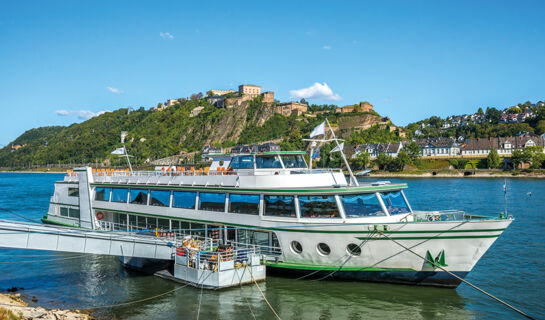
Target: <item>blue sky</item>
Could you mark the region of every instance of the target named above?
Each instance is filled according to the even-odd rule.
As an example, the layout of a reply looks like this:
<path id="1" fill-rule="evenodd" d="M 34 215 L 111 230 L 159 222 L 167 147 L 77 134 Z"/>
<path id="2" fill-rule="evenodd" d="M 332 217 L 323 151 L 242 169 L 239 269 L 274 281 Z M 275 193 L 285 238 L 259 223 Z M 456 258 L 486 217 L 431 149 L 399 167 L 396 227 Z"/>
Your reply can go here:
<path id="1" fill-rule="evenodd" d="M 473 112 L 479 107 L 494 106 L 503 108 L 519 102 L 545 100 L 545 25 L 543 21 L 544 1 L 284 1 L 262 2 L 217 1 L 167 2 L 111 1 L 2 1 L 0 6 L 0 146 L 5 145 L 29 128 L 51 125 L 67 125 L 99 112 L 128 106 L 148 108 L 169 98 L 186 97 L 193 93 L 213 89 L 235 88 L 242 83 L 260 84 L 264 90 L 274 91 L 279 101 L 293 100 L 291 91 L 326 83 L 331 92 L 322 92 L 309 102 L 344 105 L 369 100 L 380 114 L 389 116 L 396 124 L 403 125 L 434 115 L 443 116 Z"/>

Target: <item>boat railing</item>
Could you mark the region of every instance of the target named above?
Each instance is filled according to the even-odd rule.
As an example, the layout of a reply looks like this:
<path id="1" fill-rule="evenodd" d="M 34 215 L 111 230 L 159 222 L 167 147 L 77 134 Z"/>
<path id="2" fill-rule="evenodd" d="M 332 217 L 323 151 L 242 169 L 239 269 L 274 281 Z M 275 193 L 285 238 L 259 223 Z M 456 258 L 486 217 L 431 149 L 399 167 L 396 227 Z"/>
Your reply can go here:
<path id="1" fill-rule="evenodd" d="M 248 243 L 231 241 L 227 241 L 226 244 L 229 245 L 233 246 L 237 248 L 244 248 L 253 250 L 257 253 L 262 255 L 276 257 L 276 256 L 280 256 L 282 254 L 282 250 L 280 247 L 265 245 L 261 245 Z"/>
<path id="2" fill-rule="evenodd" d="M 148 171 L 135 171 L 131 172 L 127 170 L 119 169 L 92 169 L 93 176 L 98 177 L 152 177 L 169 176 L 173 177 L 182 176 L 242 176 L 265 175 L 292 174 L 308 174 L 329 173 L 342 172 L 341 169 L 324 168 L 319 169 L 289 168 L 285 169 L 281 168 L 277 169 L 249 169 L 235 170 L 223 168 L 219 168 L 216 170 L 210 170 L 207 166 L 207 168 L 185 170 L 179 169 L 171 169 Z M 77 174 L 69 170 L 67 174 L 70 176 L 77 176 Z"/>
<path id="3" fill-rule="evenodd" d="M 256 251 L 251 248 L 241 248 L 229 246 L 223 246 L 214 248 L 211 250 L 205 250 L 189 243 L 188 244 L 178 247 L 176 251 L 176 264 L 185 266 L 191 268 L 203 270 L 208 270 L 213 272 L 217 272 L 236 269 L 249 265 L 257 265 L 261 264 L 261 255 Z"/>
<path id="4" fill-rule="evenodd" d="M 415 222 L 430 221 L 451 221 L 474 220 L 489 219 L 492 217 L 480 215 L 469 214 L 464 211 L 458 210 L 436 210 L 434 211 L 413 211 L 414 220 Z"/>

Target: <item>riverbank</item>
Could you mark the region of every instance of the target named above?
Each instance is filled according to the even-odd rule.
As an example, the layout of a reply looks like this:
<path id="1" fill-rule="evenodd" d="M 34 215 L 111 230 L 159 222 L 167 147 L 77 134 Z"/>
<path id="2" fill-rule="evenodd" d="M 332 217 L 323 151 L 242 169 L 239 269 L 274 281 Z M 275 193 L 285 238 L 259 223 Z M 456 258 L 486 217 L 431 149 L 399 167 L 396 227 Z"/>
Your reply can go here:
<path id="1" fill-rule="evenodd" d="M 439 178 L 545 178 L 545 171 L 541 170 L 529 171 L 509 171 L 487 170 L 420 170 L 416 171 L 402 171 L 398 172 L 374 171 L 370 173 L 370 177 L 383 178 Z"/>
<path id="2" fill-rule="evenodd" d="M 17 320 L 29 319 L 74 320 L 76 319 L 81 320 L 81 319 L 86 320 L 92 319 L 93 318 L 89 315 L 77 310 L 46 309 L 42 307 L 30 307 L 27 303 L 23 301 L 20 294 L 0 294 L 0 319 Z"/>

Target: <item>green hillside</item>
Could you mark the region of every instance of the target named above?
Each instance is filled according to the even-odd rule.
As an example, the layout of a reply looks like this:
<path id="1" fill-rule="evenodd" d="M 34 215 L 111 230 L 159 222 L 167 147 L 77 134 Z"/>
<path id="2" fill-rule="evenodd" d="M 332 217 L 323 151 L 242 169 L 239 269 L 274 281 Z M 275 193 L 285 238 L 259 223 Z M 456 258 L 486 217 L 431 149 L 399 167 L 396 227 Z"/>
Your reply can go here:
<path id="1" fill-rule="evenodd" d="M 46 127 L 29 130 L 0 150 L 0 166 L 13 167 L 31 164 L 38 165 L 54 164 L 87 163 L 101 162 L 107 159 L 118 159 L 109 153 L 120 146 L 120 131 L 127 131 L 126 145 L 136 164 L 143 164 L 147 161 L 187 152 L 200 151 L 203 145 L 210 144 L 226 147 L 230 147 L 239 144 L 258 143 L 262 141 L 273 140 L 278 141 L 284 149 L 303 149 L 306 145 L 300 138 L 308 135 L 309 131 L 327 117 L 334 126 L 339 117 L 351 117 L 351 114 L 337 114 L 333 113 L 319 114 L 314 118 L 309 118 L 293 115 L 289 117 L 274 113 L 272 106 L 261 103 L 261 97 L 228 109 L 214 107 L 205 100 L 182 100 L 177 104 L 160 111 L 146 110 L 142 108 L 130 112 L 126 109 L 121 109 L 94 117 L 84 122 L 64 127 Z M 196 116 L 190 118 L 190 113 L 197 107 L 205 108 Z M 362 140 L 360 135 L 352 133 L 351 139 Z"/>

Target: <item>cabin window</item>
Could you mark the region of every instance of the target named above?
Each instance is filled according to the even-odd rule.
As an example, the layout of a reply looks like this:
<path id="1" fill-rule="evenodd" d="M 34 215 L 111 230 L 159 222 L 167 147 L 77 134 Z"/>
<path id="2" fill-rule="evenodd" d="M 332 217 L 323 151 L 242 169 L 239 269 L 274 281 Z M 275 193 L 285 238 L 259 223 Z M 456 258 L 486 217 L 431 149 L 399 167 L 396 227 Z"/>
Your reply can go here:
<path id="1" fill-rule="evenodd" d="M 331 253 L 331 249 L 330 249 L 329 245 L 328 245 L 324 243 L 319 243 L 317 246 L 317 250 L 321 255 L 326 256 L 330 254 Z"/>
<path id="2" fill-rule="evenodd" d="M 272 233 L 260 231 L 256 231 L 245 229 L 240 229 L 236 228 L 237 236 L 237 242 L 241 243 L 257 245 L 258 246 L 269 247 L 269 237 Z"/>
<path id="3" fill-rule="evenodd" d="M 280 161 L 277 156 L 257 156 L 256 159 L 256 167 L 260 169 L 263 168 L 282 168 L 282 165 Z"/>
<path id="4" fill-rule="evenodd" d="M 194 235 L 200 237 L 205 237 L 206 225 L 204 224 L 195 223 L 191 223 L 191 235 Z"/>
<path id="5" fill-rule="evenodd" d="M 154 229 L 157 228 L 158 224 L 157 223 L 157 218 L 153 217 L 146 217 L 146 228 L 150 229 Z"/>
<path id="6" fill-rule="evenodd" d="M 121 189 L 113 188 L 112 191 L 111 201 L 114 202 L 126 203 L 127 201 L 127 194 L 128 190 L 126 189 Z"/>
<path id="7" fill-rule="evenodd" d="M 340 216 L 337 206 L 336 201 L 334 196 L 299 196 L 298 198 L 300 207 L 301 217 L 314 218 L 339 218 Z"/>
<path id="8" fill-rule="evenodd" d="M 254 168 L 253 163 L 253 156 L 238 156 L 233 158 L 230 164 L 230 166 L 234 169 L 252 169 Z"/>
<path id="9" fill-rule="evenodd" d="M 302 155 L 283 155 L 282 158 L 285 168 L 307 168 L 307 166 L 304 159 Z"/>
<path id="10" fill-rule="evenodd" d="M 195 209 L 196 196 L 196 192 L 173 192 L 173 205 L 171 206 L 178 208 L 191 209 Z"/>
<path id="11" fill-rule="evenodd" d="M 142 229 L 146 229 L 147 228 L 146 217 L 142 216 L 136 216 L 137 218 L 137 226 Z"/>
<path id="12" fill-rule="evenodd" d="M 78 209 L 73 208 L 69 208 L 68 212 L 69 216 L 69 217 L 74 218 L 79 218 L 80 216 L 80 210 Z"/>
<path id="13" fill-rule="evenodd" d="M 68 188 L 68 196 L 73 197 L 78 197 L 79 195 L 79 188 Z"/>
<path id="14" fill-rule="evenodd" d="M 148 190 L 142 189 L 130 189 L 130 196 L 129 203 L 133 204 L 137 204 L 146 205 L 147 203 L 148 194 Z"/>
<path id="15" fill-rule="evenodd" d="M 68 217 L 69 215 L 68 210 L 69 209 L 65 207 L 61 207 L 60 210 L 60 215 L 63 216 Z"/>
<path id="16" fill-rule="evenodd" d="M 199 193 L 199 210 L 206 210 L 211 211 L 224 212 L 225 210 L 225 201 L 226 195 L 223 193 Z"/>
<path id="17" fill-rule="evenodd" d="M 291 244 L 291 248 L 293 252 L 298 254 L 302 253 L 303 249 L 302 244 L 300 242 L 296 241 L 292 241 Z"/>
<path id="18" fill-rule="evenodd" d="M 180 221 L 180 233 L 187 235 L 191 234 L 190 233 L 191 228 L 191 224 L 189 222 L 185 221 Z"/>
<path id="19" fill-rule="evenodd" d="M 166 219 L 158 218 L 158 228 L 162 230 L 169 230 L 170 228 L 170 223 L 168 219 Z"/>
<path id="20" fill-rule="evenodd" d="M 150 193 L 150 205 L 155 206 L 169 207 L 170 205 L 170 196 L 171 192 L 167 191 L 151 190 Z"/>
<path id="21" fill-rule="evenodd" d="M 215 240 L 219 240 L 220 238 L 220 229 L 221 227 L 217 225 L 208 225 L 206 226 L 207 230 L 207 234 L 206 237 L 211 238 Z"/>
<path id="22" fill-rule="evenodd" d="M 95 188 L 95 200 L 100 201 L 109 201 L 110 195 L 110 188 L 102 188 L 99 187 Z"/>
<path id="23" fill-rule="evenodd" d="M 251 214 L 258 215 L 259 211 L 260 195 L 230 194 L 229 197 L 229 212 L 236 213 Z"/>
<path id="24" fill-rule="evenodd" d="M 382 216 L 386 215 L 383 211 L 376 194 L 372 193 L 370 194 L 348 195 L 341 195 L 340 198 L 344 208 L 345 213 L 347 218 L 355 218 L 373 216 Z"/>
<path id="25" fill-rule="evenodd" d="M 296 217 L 294 198 L 293 196 L 285 196 L 265 195 L 264 199 L 265 201 L 264 208 L 264 214 L 267 216 L 277 216 L 292 217 Z"/>
<path id="26" fill-rule="evenodd" d="M 360 256 L 361 254 L 361 248 L 359 245 L 352 243 L 351 243 L 347 245 L 347 252 L 352 255 L 355 256 Z"/>
<path id="27" fill-rule="evenodd" d="M 380 193 L 383 201 L 390 215 L 402 214 L 409 213 L 410 211 L 409 207 L 402 194 L 400 190 L 395 192 Z"/>

